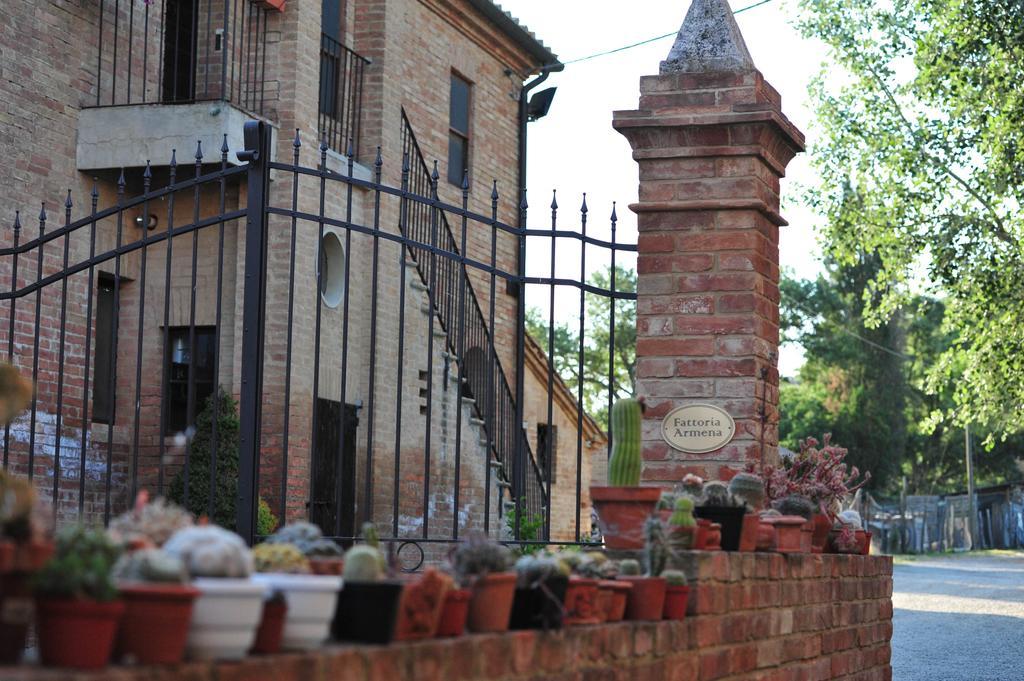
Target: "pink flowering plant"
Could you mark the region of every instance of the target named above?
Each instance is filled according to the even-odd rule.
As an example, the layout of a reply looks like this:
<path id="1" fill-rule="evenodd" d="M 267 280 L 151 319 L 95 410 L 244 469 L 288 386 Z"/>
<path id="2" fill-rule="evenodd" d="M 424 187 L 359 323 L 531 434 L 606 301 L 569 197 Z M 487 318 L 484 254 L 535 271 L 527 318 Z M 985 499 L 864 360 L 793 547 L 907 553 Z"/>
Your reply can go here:
<path id="1" fill-rule="evenodd" d="M 800 495 L 809 499 L 825 514 L 834 517 L 841 507 L 841 503 L 846 497 L 862 487 L 870 480 L 870 472 L 864 472 L 863 479 L 857 466 L 848 466 L 844 461 L 849 450 L 831 443 L 831 434 L 824 434 L 823 444 L 811 436 L 801 441 L 799 453 L 780 467 L 765 465 L 761 473 L 764 480 L 767 498 L 772 501 L 791 495 Z M 753 471 L 753 464 L 747 467 Z"/>

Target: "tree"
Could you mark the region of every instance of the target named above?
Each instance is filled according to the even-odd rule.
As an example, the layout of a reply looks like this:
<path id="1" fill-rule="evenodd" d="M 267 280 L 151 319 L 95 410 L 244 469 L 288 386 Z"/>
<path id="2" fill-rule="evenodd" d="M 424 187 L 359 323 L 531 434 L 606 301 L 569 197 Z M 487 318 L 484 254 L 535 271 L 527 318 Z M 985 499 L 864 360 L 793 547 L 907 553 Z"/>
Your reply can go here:
<path id="1" fill-rule="evenodd" d="M 835 261 L 852 265 L 862 252 L 877 257 L 879 266 L 864 291 L 868 326 L 880 326 L 914 297 L 913 283 L 923 271 L 944 298 L 943 323 L 953 339 L 927 371 L 927 386 L 934 393 L 949 385 L 951 399 L 940 404 L 941 416 L 962 426 L 968 423 L 989 434 L 989 443 L 1024 428 L 1024 213 L 1020 210 L 1024 197 L 1024 110 L 1024 17 L 1019 0 L 898 0 L 884 4 L 869 0 L 802 0 L 801 32 L 828 45 L 831 61 L 814 84 L 819 141 L 812 153 L 822 185 L 809 193 L 810 203 L 826 217 L 825 242 Z"/>
<path id="2" fill-rule="evenodd" d="M 612 336 L 612 299 L 604 294 L 585 293 L 586 308 L 583 333 L 583 402 L 586 412 L 603 427 L 607 426 L 609 389 L 613 399 L 633 395 L 636 372 L 636 304 L 634 300 L 615 300 L 614 340 Z M 527 311 L 526 321 L 527 331 L 546 354 L 549 348 L 549 330 L 553 329 L 553 367 L 574 395 L 578 394 L 580 383 L 580 352 L 579 323 L 560 322 L 556 316 L 554 324 L 550 325 L 548 315 L 534 307 Z M 636 271 L 616 265 L 615 270 L 615 291 L 636 293 Z M 592 274 L 587 283 L 606 292 L 611 290 L 611 268 L 607 267 Z M 610 372 L 610 359 L 614 359 L 614 369 Z"/>

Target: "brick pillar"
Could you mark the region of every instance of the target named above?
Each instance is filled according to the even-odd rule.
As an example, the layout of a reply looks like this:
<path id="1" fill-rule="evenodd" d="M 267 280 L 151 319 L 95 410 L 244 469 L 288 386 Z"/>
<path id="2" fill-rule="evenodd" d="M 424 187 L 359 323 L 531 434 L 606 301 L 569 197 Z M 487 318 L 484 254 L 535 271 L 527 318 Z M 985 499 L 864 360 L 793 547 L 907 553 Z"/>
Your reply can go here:
<path id="1" fill-rule="evenodd" d="M 726 0 L 694 0 L 660 75 L 642 78 L 639 110 L 615 112 L 613 126 L 629 140 L 640 174 L 639 203 L 630 206 L 638 215 L 637 394 L 648 398 L 644 427 L 644 480 L 671 485 L 689 471 L 715 479 L 723 468 L 739 469 L 746 462 L 777 457 L 779 305 L 779 227 L 787 224 L 779 212 L 779 186 L 787 164 L 803 147 L 803 134 L 782 114 L 780 96 L 754 67 Z M 672 408 L 697 402 L 719 405 L 736 420 L 736 434 L 728 445 L 707 454 L 689 454 L 671 448 L 661 437 L 661 420 Z"/>

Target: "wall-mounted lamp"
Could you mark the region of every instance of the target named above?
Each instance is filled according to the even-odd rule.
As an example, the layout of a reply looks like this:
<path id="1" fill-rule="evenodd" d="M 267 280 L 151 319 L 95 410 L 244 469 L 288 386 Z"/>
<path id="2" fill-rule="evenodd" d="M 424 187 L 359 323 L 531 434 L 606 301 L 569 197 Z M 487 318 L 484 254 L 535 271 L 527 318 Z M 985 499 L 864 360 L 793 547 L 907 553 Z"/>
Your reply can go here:
<path id="1" fill-rule="evenodd" d="M 156 214 L 150 214 L 148 217 L 148 222 L 146 222 L 145 227 L 148 231 L 154 230 L 158 224 L 158 218 Z M 142 229 L 144 225 L 144 219 L 142 215 L 140 215 L 135 218 L 135 226 L 140 229 Z"/>

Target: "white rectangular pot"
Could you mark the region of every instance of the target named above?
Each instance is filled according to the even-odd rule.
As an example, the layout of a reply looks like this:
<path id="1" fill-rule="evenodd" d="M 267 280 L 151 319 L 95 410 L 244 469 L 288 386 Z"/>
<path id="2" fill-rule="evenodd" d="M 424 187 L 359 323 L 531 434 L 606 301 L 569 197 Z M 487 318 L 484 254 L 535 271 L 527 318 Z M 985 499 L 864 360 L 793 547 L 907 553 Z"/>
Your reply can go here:
<path id="1" fill-rule="evenodd" d="M 265 584 L 250 579 L 198 578 L 192 583 L 201 593 L 194 603 L 186 647 L 187 657 L 196 660 L 227 659 L 240 659 L 246 656 L 253 643 L 262 615 L 263 598 L 267 588 Z"/>
<path id="2" fill-rule="evenodd" d="M 252 580 L 265 585 L 270 590 L 282 593 L 287 603 L 287 610 L 283 635 L 282 648 L 292 650 L 306 650 L 318 647 L 329 637 L 330 625 L 334 615 L 338 595 L 343 581 L 339 576 L 272 573 L 253 574 Z"/>

